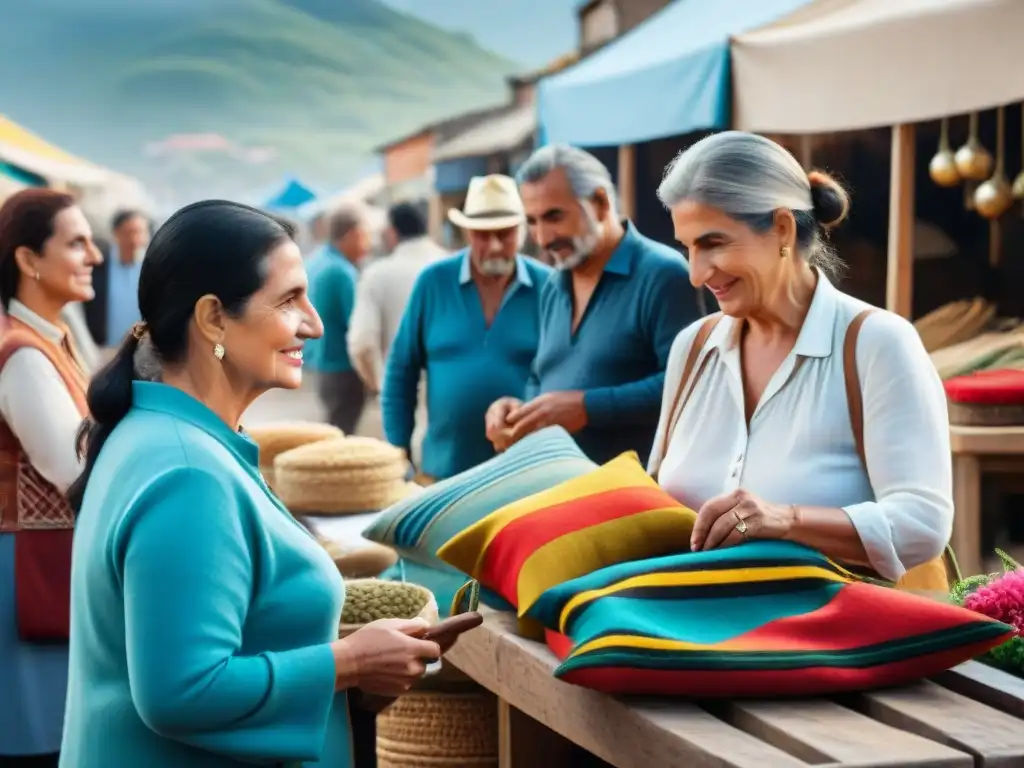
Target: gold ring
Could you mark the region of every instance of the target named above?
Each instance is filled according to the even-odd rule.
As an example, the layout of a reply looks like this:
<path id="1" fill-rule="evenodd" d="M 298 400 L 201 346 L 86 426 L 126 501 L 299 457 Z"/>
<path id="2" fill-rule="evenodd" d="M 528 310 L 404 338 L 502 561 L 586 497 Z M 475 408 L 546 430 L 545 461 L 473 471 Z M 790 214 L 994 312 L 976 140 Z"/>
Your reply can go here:
<path id="1" fill-rule="evenodd" d="M 738 512 L 734 511 L 734 515 L 737 519 L 737 523 L 735 526 L 735 530 L 737 531 L 747 539 L 747 535 L 748 527 L 745 521 L 739 516 Z"/>

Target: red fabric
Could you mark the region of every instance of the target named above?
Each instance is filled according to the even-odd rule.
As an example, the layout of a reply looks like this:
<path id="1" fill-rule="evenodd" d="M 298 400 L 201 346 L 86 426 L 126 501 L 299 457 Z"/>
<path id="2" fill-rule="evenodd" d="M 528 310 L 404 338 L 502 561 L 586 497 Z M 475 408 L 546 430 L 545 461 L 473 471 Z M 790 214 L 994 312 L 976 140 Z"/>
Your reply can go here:
<path id="1" fill-rule="evenodd" d="M 899 662 L 864 668 L 814 667 L 792 670 L 692 671 L 606 667 L 576 670 L 559 676 L 565 682 L 615 695 L 654 695 L 679 696 L 681 691 L 691 698 L 769 698 L 819 696 L 884 688 L 912 683 L 952 668 L 991 649 L 994 643 L 987 641 L 932 654 L 916 656 Z"/>
<path id="2" fill-rule="evenodd" d="M 950 401 L 961 404 L 994 405 L 1024 405 L 1024 370 L 1007 369 L 1005 370 L 985 371 L 952 378 L 944 383 L 946 394 Z"/>
<path id="3" fill-rule="evenodd" d="M 22 640 L 36 643 L 65 642 L 69 639 L 71 560 L 73 529 L 54 530 L 23 530 L 15 534 L 15 580 L 18 632 Z"/>
<path id="4" fill-rule="evenodd" d="M 487 547 L 479 581 L 497 592 L 518 609 L 518 580 L 525 562 L 544 546 L 558 539 L 575 534 L 601 524 L 663 507 L 679 507 L 678 503 L 659 487 L 637 487 L 629 486 L 595 493 L 538 509 L 510 522 L 501 529 Z"/>

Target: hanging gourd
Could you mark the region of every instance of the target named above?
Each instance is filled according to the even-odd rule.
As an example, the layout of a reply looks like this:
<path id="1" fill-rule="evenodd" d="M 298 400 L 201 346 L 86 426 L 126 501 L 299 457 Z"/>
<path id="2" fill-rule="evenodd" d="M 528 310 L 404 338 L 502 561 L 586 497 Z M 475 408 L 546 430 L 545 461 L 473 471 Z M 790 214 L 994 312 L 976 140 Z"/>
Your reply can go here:
<path id="1" fill-rule="evenodd" d="M 1005 108 L 1000 106 L 997 111 L 997 141 L 995 169 L 991 178 L 979 185 L 974 194 L 974 206 L 978 213 L 987 219 L 998 219 L 1013 205 L 1013 196 L 1011 186 L 1005 172 Z"/>
<path id="2" fill-rule="evenodd" d="M 968 141 L 955 152 L 955 163 L 957 171 L 962 179 L 970 181 L 983 181 L 988 178 L 992 170 L 993 162 L 992 156 L 982 145 L 979 138 L 979 113 L 972 113 L 969 118 L 970 124 Z"/>
<path id="3" fill-rule="evenodd" d="M 961 178 L 956 166 L 956 159 L 949 140 L 949 118 L 943 118 L 941 122 L 939 147 L 929 164 L 929 174 L 935 184 L 941 187 L 954 187 L 960 184 Z"/>

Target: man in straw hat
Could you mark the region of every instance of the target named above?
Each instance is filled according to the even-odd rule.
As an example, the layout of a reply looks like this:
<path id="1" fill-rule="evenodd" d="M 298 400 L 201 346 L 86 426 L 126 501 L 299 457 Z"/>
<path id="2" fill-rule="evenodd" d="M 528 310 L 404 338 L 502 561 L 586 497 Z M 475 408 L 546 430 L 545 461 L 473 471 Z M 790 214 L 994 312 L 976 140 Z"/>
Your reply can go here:
<path id="1" fill-rule="evenodd" d="M 569 431 L 592 460 L 602 463 L 626 451 L 636 451 L 644 462 L 651 449 L 659 417 L 667 358 L 677 333 L 700 316 L 697 295 L 690 283 L 687 261 L 674 249 L 642 236 L 630 222 L 619 219 L 614 185 L 606 168 L 596 157 L 578 148 L 555 144 L 537 149 L 517 174 L 532 237 L 548 255 L 560 273 L 546 284 L 541 296 L 541 337 L 527 398 L 505 397 L 495 402 L 487 414 L 487 435 L 500 451 L 535 430 L 557 423 Z"/>
<path id="2" fill-rule="evenodd" d="M 525 214 L 514 179 L 496 174 L 471 179 L 463 210 L 451 209 L 448 214 L 450 221 L 465 232 L 468 247 L 425 268 L 416 282 L 387 361 L 381 403 L 386 438 L 393 444 L 409 451 L 414 425 L 418 383 L 422 371 L 427 375 L 427 427 L 422 450 L 421 473 L 432 479 L 446 478 L 477 465 L 495 454 L 483 428 L 487 407 L 499 397 L 523 398 L 539 338 L 538 312 L 540 291 L 552 270 L 519 253 L 525 239 Z"/>

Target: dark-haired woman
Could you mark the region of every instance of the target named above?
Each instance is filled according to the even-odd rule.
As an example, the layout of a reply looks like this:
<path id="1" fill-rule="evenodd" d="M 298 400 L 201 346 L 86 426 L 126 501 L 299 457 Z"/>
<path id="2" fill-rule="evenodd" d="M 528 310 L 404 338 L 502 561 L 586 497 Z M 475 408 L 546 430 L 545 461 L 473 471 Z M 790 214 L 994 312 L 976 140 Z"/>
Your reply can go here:
<path id="1" fill-rule="evenodd" d="M 942 385 L 912 324 L 891 313 L 877 310 L 837 290 L 830 281 L 837 264 L 822 235 L 846 217 L 850 202 L 844 190 L 826 174 L 805 171 L 787 150 L 765 138 L 742 132 L 722 132 L 696 143 L 671 163 L 658 194 L 671 213 L 677 239 L 689 256 L 692 282 L 711 289 L 723 312 L 680 332 L 669 358 L 663 407 L 651 464 L 664 488 L 699 512 L 691 544 L 697 550 L 738 544 L 753 538 L 785 539 L 810 546 L 837 560 L 866 567 L 885 578 L 919 588 L 944 590 L 945 575 L 938 559 L 951 533 L 953 515 L 948 417 Z"/>
<path id="2" fill-rule="evenodd" d="M 73 439 L 87 411 L 85 400 L 86 379 L 71 334 L 61 318 L 67 304 L 92 298 L 91 269 L 101 261 L 87 221 L 70 196 L 49 190 L 26 190 L 9 197 L 0 210 L 0 298 L 7 316 L 0 334 L 0 501 L 0 540 L 0 766 L 55 765 L 61 738 L 68 663 L 69 580 L 73 518 L 64 493 L 81 470 Z"/>
<path id="3" fill-rule="evenodd" d="M 217 768 L 242 764 L 352 766 L 346 689 L 357 687 L 382 695 L 404 692 L 441 652 L 437 644 L 417 637 L 427 626 L 421 621 L 378 621 L 340 641 L 337 637 L 344 592 L 342 581 L 330 557 L 269 491 L 258 471 L 258 449 L 238 427 L 241 415 L 261 393 L 273 388 L 295 389 L 301 385 L 303 343 L 322 334 L 321 323 L 309 301 L 303 261 L 289 229 L 257 210 L 229 202 L 207 201 L 182 208 L 154 235 L 141 270 L 138 299 L 142 319 L 107 366 L 95 376 L 87 394 L 92 421 L 85 436 L 86 467 L 68 495 L 78 512 L 73 565 L 71 651 L 67 710 L 61 764 L 69 768 L 122 766 Z M 134 359 L 140 348 L 159 362 L 159 383 L 138 381 Z"/>

